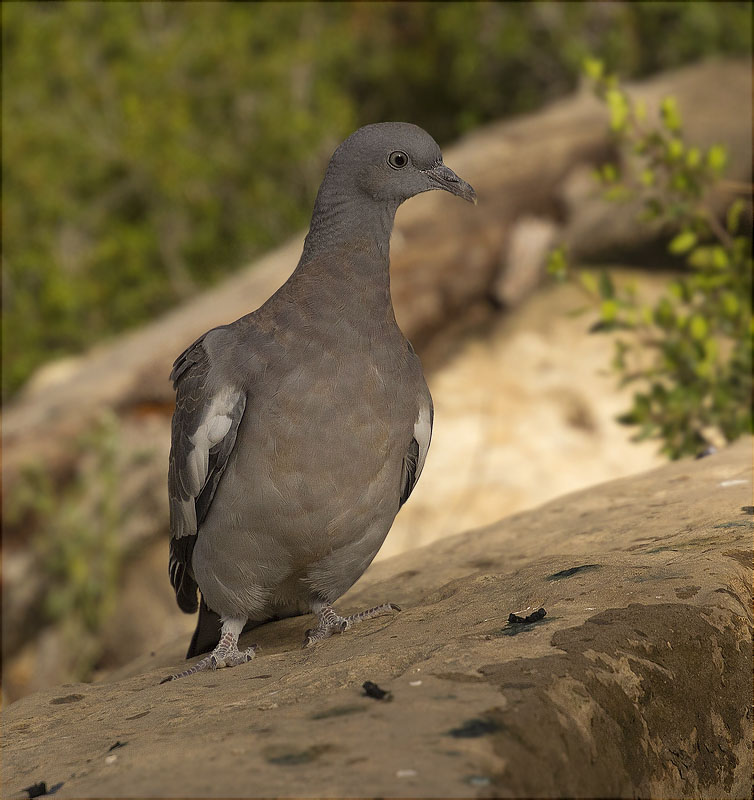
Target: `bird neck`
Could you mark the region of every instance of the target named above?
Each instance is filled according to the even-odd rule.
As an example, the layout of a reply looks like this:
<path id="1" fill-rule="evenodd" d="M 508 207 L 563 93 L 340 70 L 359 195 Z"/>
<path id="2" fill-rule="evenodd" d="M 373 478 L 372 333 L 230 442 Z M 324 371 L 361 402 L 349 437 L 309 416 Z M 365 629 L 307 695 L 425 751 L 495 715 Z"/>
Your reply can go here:
<path id="1" fill-rule="evenodd" d="M 338 272 L 340 265 L 354 272 L 354 277 L 363 272 L 364 279 L 389 285 L 389 249 L 395 214 L 399 203 L 372 199 L 363 193 L 345 190 L 335 182 L 326 179 L 321 186 L 315 204 L 310 229 L 306 237 L 302 255 L 297 270 L 306 269 L 308 264 L 323 261 L 332 263 L 334 271 Z"/>

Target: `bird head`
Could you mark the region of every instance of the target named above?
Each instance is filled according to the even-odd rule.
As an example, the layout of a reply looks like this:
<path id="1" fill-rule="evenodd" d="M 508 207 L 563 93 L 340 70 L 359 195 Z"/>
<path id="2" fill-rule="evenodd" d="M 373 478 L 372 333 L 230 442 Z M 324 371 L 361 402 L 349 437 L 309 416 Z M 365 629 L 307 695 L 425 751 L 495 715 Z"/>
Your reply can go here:
<path id="1" fill-rule="evenodd" d="M 410 123 L 387 122 L 364 126 L 356 131 L 339 146 L 332 157 L 328 171 L 339 178 L 352 182 L 355 188 L 375 200 L 397 205 L 415 195 L 435 189 L 443 190 L 476 204 L 476 194 L 473 187 L 444 165 L 440 148 L 431 136 L 421 128 Z"/>

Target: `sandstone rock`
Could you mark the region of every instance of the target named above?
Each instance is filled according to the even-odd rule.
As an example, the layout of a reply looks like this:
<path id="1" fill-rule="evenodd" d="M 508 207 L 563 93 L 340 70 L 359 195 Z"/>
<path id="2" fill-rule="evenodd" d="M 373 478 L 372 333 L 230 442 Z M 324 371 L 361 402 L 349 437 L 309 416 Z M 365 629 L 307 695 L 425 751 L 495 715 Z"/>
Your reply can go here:
<path id="1" fill-rule="evenodd" d="M 347 611 L 390 599 L 404 606 L 402 614 L 371 620 L 310 650 L 299 649 L 307 617 L 269 623 L 244 637 L 263 646 L 260 655 L 247 665 L 159 686 L 159 679 L 182 665 L 183 639 L 138 660 L 101 683 L 62 686 L 21 699 L 3 713 L 3 795 L 12 798 L 34 782 L 61 783 L 59 797 L 275 796 L 554 797 L 559 796 L 750 797 L 752 770 L 752 594 L 751 439 L 706 458 L 677 462 L 648 473 L 594 487 L 478 530 L 375 564 L 339 606 Z M 542 606 L 548 613 L 540 622 L 515 626 L 506 622 L 511 611 L 524 615 Z M 368 679 L 393 694 L 390 702 L 366 696 L 361 687 Z"/>

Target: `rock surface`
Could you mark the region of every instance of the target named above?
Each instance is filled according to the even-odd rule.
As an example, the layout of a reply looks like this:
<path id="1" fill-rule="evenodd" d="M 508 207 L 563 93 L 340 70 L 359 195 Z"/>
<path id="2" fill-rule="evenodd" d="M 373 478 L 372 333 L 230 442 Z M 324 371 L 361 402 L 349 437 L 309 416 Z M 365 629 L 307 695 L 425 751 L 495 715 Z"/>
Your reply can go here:
<path id="1" fill-rule="evenodd" d="M 308 617 L 269 623 L 244 637 L 261 645 L 261 654 L 248 665 L 160 685 L 159 678 L 181 667 L 185 640 L 138 660 L 102 683 L 66 685 L 29 696 L 4 709 L 3 797 L 24 796 L 23 788 L 44 780 L 60 797 L 275 796 L 553 797 L 557 796 L 750 797 L 752 772 L 752 594 L 751 439 L 702 460 L 677 462 L 645 474 L 597 486 L 494 524 L 376 564 L 339 605 L 345 611 L 389 600 L 402 604 L 402 613 L 366 622 L 307 651 L 299 648 Z M 548 610 L 544 620 L 524 625 L 507 624 L 510 611 L 526 615 L 541 606 Z M 392 700 L 366 697 L 361 688 L 367 679 L 392 692 Z"/>

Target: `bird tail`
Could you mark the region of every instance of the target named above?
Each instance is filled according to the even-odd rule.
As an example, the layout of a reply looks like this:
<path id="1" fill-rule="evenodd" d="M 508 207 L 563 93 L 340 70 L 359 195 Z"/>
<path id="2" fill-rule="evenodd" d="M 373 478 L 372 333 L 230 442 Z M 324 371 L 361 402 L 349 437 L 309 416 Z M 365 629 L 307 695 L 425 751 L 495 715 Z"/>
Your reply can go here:
<path id="1" fill-rule="evenodd" d="M 190 645 L 186 655 L 187 659 L 213 650 L 219 642 L 221 631 L 221 623 L 219 615 L 210 609 L 202 596 L 199 608 L 199 614 L 196 628 L 192 637 Z"/>
<path id="2" fill-rule="evenodd" d="M 190 561 L 191 554 L 190 550 L 186 559 L 179 549 L 184 544 L 175 539 L 171 539 L 170 545 L 169 572 L 169 578 L 175 592 L 178 605 L 184 613 L 195 613 L 197 609 L 197 594 L 198 586 L 187 566 Z"/>

